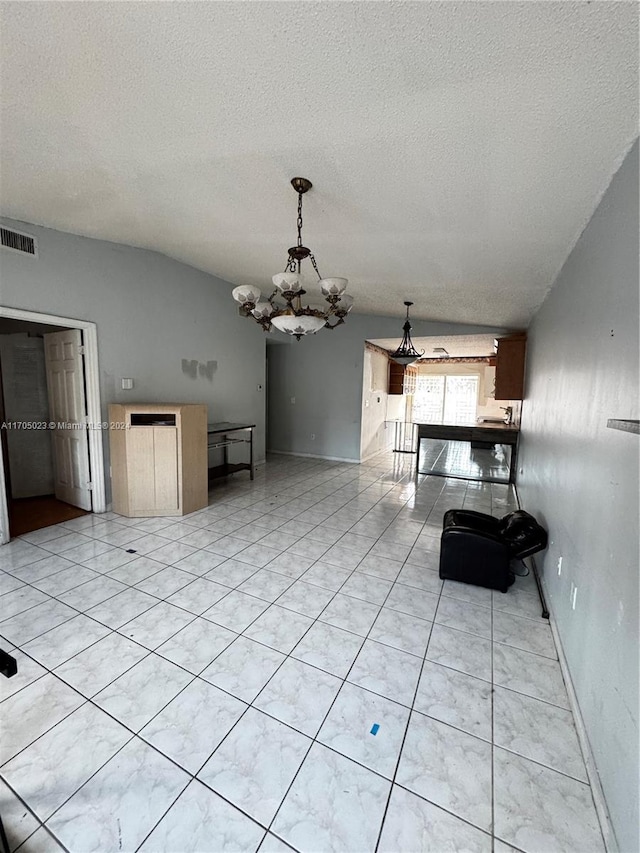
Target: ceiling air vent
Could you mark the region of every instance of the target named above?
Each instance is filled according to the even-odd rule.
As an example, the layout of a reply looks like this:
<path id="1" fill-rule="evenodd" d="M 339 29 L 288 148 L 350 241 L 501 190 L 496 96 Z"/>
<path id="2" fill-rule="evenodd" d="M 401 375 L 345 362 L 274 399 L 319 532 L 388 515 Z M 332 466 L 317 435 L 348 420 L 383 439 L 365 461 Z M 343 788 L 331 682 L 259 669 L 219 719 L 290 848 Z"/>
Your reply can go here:
<path id="1" fill-rule="evenodd" d="M 25 233 L 3 227 L 0 227 L 0 244 L 3 248 L 29 255 L 33 257 L 38 257 L 36 238 Z"/>

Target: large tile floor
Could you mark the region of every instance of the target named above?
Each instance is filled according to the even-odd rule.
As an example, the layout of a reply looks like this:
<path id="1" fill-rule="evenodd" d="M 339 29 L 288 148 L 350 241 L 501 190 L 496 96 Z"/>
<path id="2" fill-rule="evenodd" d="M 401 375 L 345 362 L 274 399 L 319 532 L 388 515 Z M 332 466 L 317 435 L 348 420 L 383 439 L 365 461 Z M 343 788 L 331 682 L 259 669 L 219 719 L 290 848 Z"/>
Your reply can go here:
<path id="1" fill-rule="evenodd" d="M 508 486 L 411 475 L 415 457 L 386 453 L 360 466 L 274 456 L 252 482 L 239 474 L 214 489 L 207 509 L 180 519 L 127 519 L 113 514 L 89 516 L 28 534 L 1 549 L 0 635 L 19 661 L 18 676 L 0 680 L 2 724 L 0 764 L 2 815 L 12 851 L 171 851 L 339 851 L 343 853 L 430 851 L 508 851 L 590 853 L 604 848 L 553 640 L 530 577 L 518 579 L 507 595 L 438 579 L 440 519 L 448 507 L 467 506 L 501 515 L 515 505 Z"/>

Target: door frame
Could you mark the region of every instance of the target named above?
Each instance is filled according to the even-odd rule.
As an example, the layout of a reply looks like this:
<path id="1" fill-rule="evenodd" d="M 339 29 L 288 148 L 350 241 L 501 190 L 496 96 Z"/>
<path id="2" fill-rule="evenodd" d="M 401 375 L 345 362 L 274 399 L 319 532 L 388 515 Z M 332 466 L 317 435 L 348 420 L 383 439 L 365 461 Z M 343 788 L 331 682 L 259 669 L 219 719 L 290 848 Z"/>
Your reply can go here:
<path id="1" fill-rule="evenodd" d="M 107 511 L 105 470 L 103 449 L 102 420 L 100 396 L 97 333 L 97 325 L 92 322 L 8 307 L 0 305 L 0 317 L 78 329 L 83 332 L 84 355 L 84 367 L 88 424 L 98 426 L 88 429 L 89 457 L 90 461 L 92 489 L 91 494 L 92 512 L 101 513 Z M 1 444 L 0 447 L 0 545 L 10 541 L 7 497 Z"/>

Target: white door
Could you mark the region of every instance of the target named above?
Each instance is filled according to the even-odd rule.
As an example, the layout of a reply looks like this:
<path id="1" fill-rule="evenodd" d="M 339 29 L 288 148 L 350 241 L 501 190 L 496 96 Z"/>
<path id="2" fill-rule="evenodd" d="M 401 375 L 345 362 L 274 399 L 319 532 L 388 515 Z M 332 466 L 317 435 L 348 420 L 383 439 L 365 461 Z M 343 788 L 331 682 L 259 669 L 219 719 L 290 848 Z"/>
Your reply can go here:
<path id="1" fill-rule="evenodd" d="M 49 420 L 54 424 L 51 430 L 54 462 L 54 489 L 56 498 L 83 509 L 92 510 L 91 500 L 88 431 L 86 421 L 86 402 L 81 332 L 78 328 L 61 332 L 44 334 L 49 404 Z"/>

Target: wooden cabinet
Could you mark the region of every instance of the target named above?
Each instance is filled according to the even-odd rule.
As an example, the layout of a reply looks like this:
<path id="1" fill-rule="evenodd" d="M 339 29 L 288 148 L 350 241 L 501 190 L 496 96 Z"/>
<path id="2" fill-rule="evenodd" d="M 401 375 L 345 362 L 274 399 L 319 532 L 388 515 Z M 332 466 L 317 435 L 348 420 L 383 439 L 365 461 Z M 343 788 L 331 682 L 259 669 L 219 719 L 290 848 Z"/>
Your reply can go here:
<path id="1" fill-rule="evenodd" d="M 526 335 L 523 331 L 496 340 L 495 400 L 522 400 L 524 396 L 524 375 L 526 340 Z"/>
<path id="2" fill-rule="evenodd" d="M 207 406 L 198 404 L 173 405 L 163 404 L 113 404 L 109 408 L 112 493 L 114 511 L 127 517 L 180 516 L 208 506 L 207 449 Z"/>
<path id="3" fill-rule="evenodd" d="M 418 372 L 416 368 L 410 365 L 405 366 L 391 360 L 389 360 L 389 374 L 388 393 L 391 395 L 414 394 L 416 389 L 416 384 Z"/>

